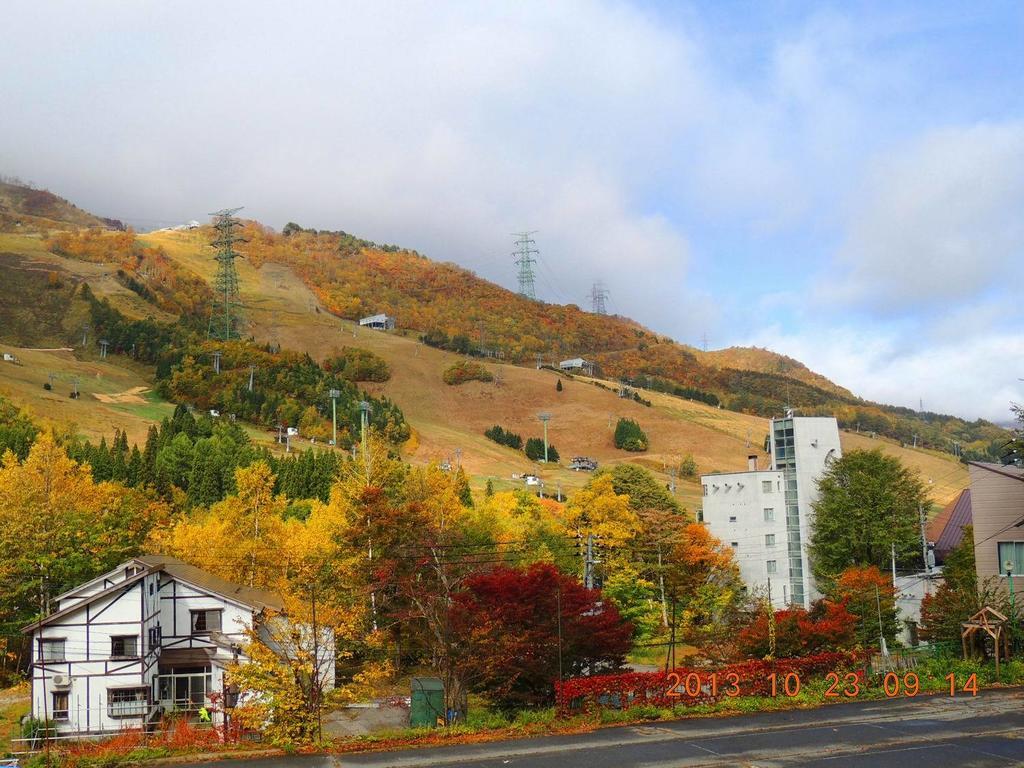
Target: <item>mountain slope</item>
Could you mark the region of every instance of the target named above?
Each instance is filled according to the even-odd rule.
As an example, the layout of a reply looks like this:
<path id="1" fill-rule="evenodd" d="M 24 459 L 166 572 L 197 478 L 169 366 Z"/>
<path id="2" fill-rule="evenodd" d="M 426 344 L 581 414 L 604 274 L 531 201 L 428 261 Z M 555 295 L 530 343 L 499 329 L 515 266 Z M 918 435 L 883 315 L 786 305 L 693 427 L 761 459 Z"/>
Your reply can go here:
<path id="1" fill-rule="evenodd" d="M 117 228 L 120 223 L 98 217 L 79 208 L 68 201 L 46 190 L 38 189 L 23 183 L 0 180 L 0 231 L 14 231 L 35 229 L 83 227 Z"/>
<path id="2" fill-rule="evenodd" d="M 778 413 L 785 402 L 806 412 L 835 413 L 851 425 L 862 419 L 861 429 L 883 432 L 894 424 L 923 431 L 930 424 L 863 401 L 794 360 L 763 350 L 736 348 L 705 353 L 662 337 L 627 319 L 589 314 L 576 307 L 532 302 L 452 264 L 439 264 L 410 251 L 368 243 L 341 232 L 318 233 L 290 225 L 288 236 L 248 222 L 238 266 L 248 333 L 259 341 L 310 354 L 318 361 L 347 345 L 371 350 L 388 361 L 394 375 L 387 383 L 366 385 L 372 394 L 389 396 L 401 407 L 416 434 L 404 450 L 416 462 L 460 458 L 479 486 L 490 476 L 498 487 L 511 485 L 511 474 L 532 469 L 523 455 L 485 440 L 483 430 L 497 423 L 528 437 L 542 434 L 537 412 L 551 412 L 550 437 L 564 458 L 589 454 L 603 463 L 633 460 L 652 468 L 668 483 L 666 469 L 690 452 L 702 471 L 739 469 L 762 442 L 768 426 L 763 414 Z M 168 322 L 186 310 L 193 321 L 211 311 L 207 283 L 215 271 L 209 228 L 187 231 L 159 231 L 137 236 L 95 232 L 44 239 L 35 234 L 0 235 L 0 251 L 15 255 L 0 270 L 4 277 L 20 266 L 45 282 L 51 269 L 68 285 L 84 282 L 130 318 L 152 316 Z M 944 501 L 966 483 L 964 467 L 947 454 L 851 433 L 842 435 L 846 447 L 879 445 L 930 477 L 936 501 Z M 466 356 L 418 342 L 427 333 L 435 344 L 475 352 L 481 345 L 505 358 L 485 361 L 499 381 L 450 387 L 440 380 L 444 369 Z M 533 366 L 539 351 L 546 363 L 581 354 L 602 364 L 604 380 L 563 379 L 564 389 L 556 392 L 557 373 Z M 610 429 L 619 415 L 637 419 L 651 438 L 651 451 L 641 456 L 615 450 Z M 96 402 L 93 381 L 104 382 L 103 370 L 147 379 L 145 369 L 113 356 L 100 363 L 99 376 L 82 380 L 84 404 Z M 81 325 L 75 298 L 47 339 L 80 346 Z M 556 466 L 531 467 L 544 477 L 548 493 L 580 486 L 587 477 Z M 359 329 L 353 318 L 383 310 L 399 317 L 399 332 L 386 334 Z M 75 421 L 92 436 L 116 425 L 104 412 L 105 407 L 76 410 Z M 615 396 L 615 377 L 632 377 L 650 406 Z M 46 410 L 38 371 L 32 386 L 14 385 L 19 400 Z M 651 390 L 678 391 L 680 385 L 723 399 L 734 411 L 695 401 L 688 390 L 680 397 Z M 680 492 L 691 507 L 699 504 L 698 485 L 692 480 L 681 483 Z M 74 356 L 96 363 L 95 337 Z M 983 444 L 989 432 L 967 434 L 961 442 Z M 17 383 L 0 365 L 0 390 Z M 975 428 L 957 420 L 952 428 L 940 421 L 942 429 Z M 0 340 L 26 342 L 9 336 L 0 326 Z M 195 294 L 190 304 L 181 292 Z M 5 279 L 0 298 L 11 283 Z"/>

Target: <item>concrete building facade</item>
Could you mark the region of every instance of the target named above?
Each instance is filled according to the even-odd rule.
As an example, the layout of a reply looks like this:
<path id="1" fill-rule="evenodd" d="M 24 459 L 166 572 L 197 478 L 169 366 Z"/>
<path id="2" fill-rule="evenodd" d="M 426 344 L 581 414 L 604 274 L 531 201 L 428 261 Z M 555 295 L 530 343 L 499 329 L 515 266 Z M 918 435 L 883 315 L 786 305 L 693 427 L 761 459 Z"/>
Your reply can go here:
<path id="1" fill-rule="evenodd" d="M 814 505 L 818 497 L 817 480 L 830 462 L 842 456 L 837 421 L 830 417 L 801 417 L 788 415 L 770 420 L 769 428 L 770 468 L 762 470 L 756 468 L 756 457 L 750 457 L 747 471 L 702 476 L 703 502 L 702 518 L 713 534 L 732 548 L 743 579 L 749 589 L 767 593 L 770 587 L 772 603 L 777 607 L 796 605 L 807 607 L 819 596 L 810 572 L 808 549 Z"/>

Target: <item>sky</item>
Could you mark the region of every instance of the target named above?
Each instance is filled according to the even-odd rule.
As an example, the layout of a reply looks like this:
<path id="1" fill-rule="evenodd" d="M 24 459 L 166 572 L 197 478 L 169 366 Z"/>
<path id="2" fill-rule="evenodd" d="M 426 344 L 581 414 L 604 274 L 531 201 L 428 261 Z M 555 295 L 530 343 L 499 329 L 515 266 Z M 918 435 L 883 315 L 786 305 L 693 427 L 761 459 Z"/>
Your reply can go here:
<path id="1" fill-rule="evenodd" d="M 620 2 L 593 0 L 490 2 L 51 2 L 7 0 L 0 29 L 0 173 L 33 181 L 98 214 L 149 229 L 207 217 L 207 212 L 244 204 L 243 214 L 279 228 L 289 221 L 410 247 L 516 289 L 512 231 L 537 230 L 539 299 L 588 307 L 592 284 L 601 280 L 610 290 L 609 309 L 694 346 L 756 345 L 793 356 L 866 399 L 1006 422 L 1010 403 L 1024 399 L 1024 302 L 1020 301 L 1024 224 L 1024 4 L 1018 2 Z"/>

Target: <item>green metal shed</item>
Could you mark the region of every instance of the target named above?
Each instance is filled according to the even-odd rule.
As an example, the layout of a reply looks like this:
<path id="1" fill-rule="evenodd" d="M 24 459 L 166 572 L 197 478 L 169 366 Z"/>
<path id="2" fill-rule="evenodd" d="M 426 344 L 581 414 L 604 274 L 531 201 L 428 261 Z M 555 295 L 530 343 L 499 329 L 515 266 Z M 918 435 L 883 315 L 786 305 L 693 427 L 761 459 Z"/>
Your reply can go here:
<path id="1" fill-rule="evenodd" d="M 444 687 L 443 682 L 440 678 L 426 677 L 412 677 L 411 684 L 410 726 L 414 727 L 427 726 L 445 725 Z"/>

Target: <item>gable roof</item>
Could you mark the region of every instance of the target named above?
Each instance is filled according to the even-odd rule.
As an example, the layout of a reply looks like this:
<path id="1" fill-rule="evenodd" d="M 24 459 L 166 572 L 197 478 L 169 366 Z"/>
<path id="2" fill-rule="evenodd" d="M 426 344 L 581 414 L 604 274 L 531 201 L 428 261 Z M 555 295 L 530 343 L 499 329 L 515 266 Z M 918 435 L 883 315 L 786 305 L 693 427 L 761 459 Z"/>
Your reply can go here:
<path id="1" fill-rule="evenodd" d="M 1024 467 L 1013 465 L 1007 465 L 985 462 L 968 461 L 967 463 L 971 466 L 980 468 L 1006 477 L 1024 482 Z"/>
<path id="2" fill-rule="evenodd" d="M 70 606 L 47 616 L 23 628 L 23 632 L 31 632 L 71 613 L 84 606 L 134 584 L 152 573 L 165 573 L 174 579 L 188 584 L 201 591 L 208 592 L 260 612 L 268 609 L 279 612 L 285 611 L 282 598 L 275 593 L 235 584 L 174 557 L 163 555 L 146 555 L 134 559 L 105 574 L 114 573 L 134 564 L 142 566 L 143 570 L 92 595 L 87 596 Z M 95 578 L 88 583 L 95 583 Z"/>
<path id="3" fill-rule="evenodd" d="M 147 575 L 150 571 L 142 571 L 130 577 L 83 599 L 66 608 L 57 611 L 24 627 L 21 632 L 26 633 L 31 632 L 56 620 L 72 613 L 86 605 L 125 589 L 133 586 Z"/>
<path id="4" fill-rule="evenodd" d="M 964 536 L 963 527 L 973 524 L 973 515 L 970 488 L 965 488 L 928 524 L 926 537 L 935 544 L 936 557 L 941 563 L 947 554 L 960 544 Z"/>
<path id="5" fill-rule="evenodd" d="M 257 610 L 270 609 L 276 611 L 284 611 L 284 603 L 280 596 L 271 592 L 233 583 L 176 558 L 165 555 L 146 555 L 134 559 L 152 570 L 158 570 L 166 573 L 178 580 L 189 583 L 203 591 L 207 591 Z"/>

